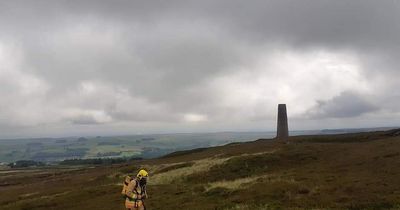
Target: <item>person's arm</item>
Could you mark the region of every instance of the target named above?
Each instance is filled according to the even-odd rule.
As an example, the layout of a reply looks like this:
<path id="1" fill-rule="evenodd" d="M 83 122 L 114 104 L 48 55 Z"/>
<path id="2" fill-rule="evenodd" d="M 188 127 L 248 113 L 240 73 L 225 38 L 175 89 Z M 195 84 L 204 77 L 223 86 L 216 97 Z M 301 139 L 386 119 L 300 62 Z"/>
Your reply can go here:
<path id="1" fill-rule="evenodd" d="M 129 184 L 127 188 L 126 194 L 129 198 L 134 199 L 141 199 L 141 196 L 137 194 L 134 188 L 135 188 L 136 184 L 136 180 L 132 180 Z"/>
<path id="2" fill-rule="evenodd" d="M 144 187 L 144 195 L 143 195 L 146 200 L 148 198 L 147 191 L 147 187 Z"/>

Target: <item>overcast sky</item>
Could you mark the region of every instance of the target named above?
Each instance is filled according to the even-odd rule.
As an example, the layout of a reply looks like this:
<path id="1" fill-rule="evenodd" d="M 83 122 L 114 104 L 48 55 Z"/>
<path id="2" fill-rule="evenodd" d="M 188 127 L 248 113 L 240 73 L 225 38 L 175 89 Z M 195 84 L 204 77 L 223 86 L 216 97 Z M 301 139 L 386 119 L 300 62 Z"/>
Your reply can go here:
<path id="1" fill-rule="evenodd" d="M 226 131 L 271 131 L 276 129 L 277 103 L 287 103 L 290 129 L 309 129 L 388 126 L 400 126 L 400 0 L 356 0 L 352 1 L 320 0 L 195 0 L 157 0 L 135 1 L 131 0 L 77 1 L 38 0 L 12 1 L 0 0 L 0 138 L 54 136 Z"/>

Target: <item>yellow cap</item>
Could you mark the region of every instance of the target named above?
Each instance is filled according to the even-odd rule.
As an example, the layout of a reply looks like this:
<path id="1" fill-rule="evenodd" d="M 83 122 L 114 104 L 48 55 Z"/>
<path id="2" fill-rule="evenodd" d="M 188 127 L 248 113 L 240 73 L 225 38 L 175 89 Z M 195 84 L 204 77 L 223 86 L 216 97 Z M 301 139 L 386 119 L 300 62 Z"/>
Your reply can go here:
<path id="1" fill-rule="evenodd" d="M 142 169 L 138 172 L 137 177 L 141 179 L 142 178 L 147 178 L 149 176 L 147 171 L 143 169 Z"/>

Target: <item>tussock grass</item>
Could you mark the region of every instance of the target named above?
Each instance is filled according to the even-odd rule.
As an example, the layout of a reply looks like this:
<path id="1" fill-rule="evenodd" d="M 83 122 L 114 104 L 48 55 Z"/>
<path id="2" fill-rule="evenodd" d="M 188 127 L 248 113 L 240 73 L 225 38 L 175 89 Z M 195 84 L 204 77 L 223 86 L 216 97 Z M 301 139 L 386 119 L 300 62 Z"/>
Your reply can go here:
<path id="1" fill-rule="evenodd" d="M 158 170 L 154 172 L 155 174 L 168 172 L 169 171 L 175 170 L 181 168 L 189 167 L 194 165 L 194 162 L 183 162 L 185 163 L 181 163 L 169 165 Z"/>
<path id="2" fill-rule="evenodd" d="M 226 208 L 223 210 L 263 210 L 278 209 L 275 207 L 271 206 L 267 204 L 261 205 L 248 205 L 242 204 L 238 204 L 232 207 Z"/>
<path id="3" fill-rule="evenodd" d="M 231 181 L 236 179 L 245 178 L 251 175 L 258 175 L 266 173 L 271 165 L 276 165 L 279 161 L 279 156 L 271 154 L 264 154 L 251 155 L 247 155 L 235 156 L 222 163 L 223 164 L 214 165 L 207 171 L 201 171 L 193 174 L 187 177 L 188 182 L 197 183 L 202 182 L 205 180 L 213 182 L 226 180 Z"/>
<path id="4" fill-rule="evenodd" d="M 169 184 L 175 182 L 181 182 L 189 175 L 200 172 L 205 172 L 209 171 L 211 167 L 221 164 L 228 160 L 230 158 L 208 158 L 202 160 L 194 161 L 194 162 L 191 166 L 180 168 L 179 167 L 175 169 L 166 171 L 166 172 L 156 174 L 152 177 L 151 178 L 151 182 L 149 182 L 150 185 L 167 184 Z"/>
<path id="5" fill-rule="evenodd" d="M 294 183 L 298 182 L 292 177 L 290 177 L 279 175 L 265 175 L 267 176 L 262 176 L 259 178 L 263 180 L 262 181 L 269 183 L 281 182 L 286 183 Z M 259 179 L 258 181 L 260 181 Z"/>
<path id="6" fill-rule="evenodd" d="M 153 175 L 151 179 L 151 184 L 166 184 L 171 183 L 175 181 L 183 181 L 178 177 L 186 177 L 193 174 L 198 173 L 207 173 L 214 167 L 221 165 L 225 163 L 233 158 L 239 158 L 241 157 L 246 158 L 263 155 L 271 154 L 276 151 L 269 151 L 267 152 L 263 152 L 251 154 L 242 154 L 237 156 L 225 157 L 220 157 L 222 156 L 210 158 L 189 162 L 183 162 L 171 164 L 167 164 L 155 166 L 147 166 Z"/>
<path id="7" fill-rule="evenodd" d="M 235 190 L 244 189 L 250 187 L 251 187 L 252 184 L 256 184 L 260 182 L 273 183 L 279 182 L 282 183 L 294 183 L 298 182 L 293 178 L 289 177 L 284 177 L 280 175 L 269 174 L 258 176 L 252 176 L 243 178 L 239 178 L 234 180 L 225 180 L 207 183 L 206 191 L 208 191 L 215 188 L 223 188 L 231 190 Z"/>
<path id="8" fill-rule="evenodd" d="M 208 191 L 215 188 L 224 188 L 232 190 L 236 190 L 241 188 L 245 188 L 249 186 L 248 184 L 256 182 L 256 181 L 265 176 L 256 176 L 252 177 L 249 177 L 236 179 L 231 181 L 226 181 L 226 180 L 208 183 L 208 185 L 206 188 L 207 192 Z"/>

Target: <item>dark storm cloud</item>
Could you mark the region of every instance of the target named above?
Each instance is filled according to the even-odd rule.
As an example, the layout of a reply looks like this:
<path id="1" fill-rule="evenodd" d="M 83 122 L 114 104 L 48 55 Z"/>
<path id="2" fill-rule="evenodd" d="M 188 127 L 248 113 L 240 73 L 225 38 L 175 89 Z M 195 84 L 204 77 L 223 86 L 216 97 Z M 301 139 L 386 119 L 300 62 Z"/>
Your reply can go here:
<path id="1" fill-rule="evenodd" d="M 274 0 L 232 1 L 130 1 L 126 0 L 108 1 L 66 1 L 41 0 L 37 1 L 0 1 L 0 82 L 2 86 L 0 104 L 0 124 L 33 127 L 44 124 L 99 124 L 106 125 L 123 122 L 158 122 L 175 124 L 177 129 L 186 127 L 184 123 L 196 123 L 207 122 L 210 129 L 227 120 L 240 119 L 232 129 L 237 127 L 250 128 L 249 122 L 255 119 L 272 119 L 276 104 L 281 102 L 296 103 L 291 111 L 298 119 L 307 118 L 310 109 L 316 106 L 319 112 L 313 116 L 322 119 L 332 117 L 349 118 L 368 113 L 382 112 L 395 114 L 400 112 L 395 94 L 392 90 L 398 88 L 396 77 L 400 76 L 398 70 L 400 55 L 400 2 L 392 0 L 382 1 Z M 385 105 L 371 105 L 369 101 L 390 101 Z M 161 128 L 154 124 L 155 131 Z"/>

